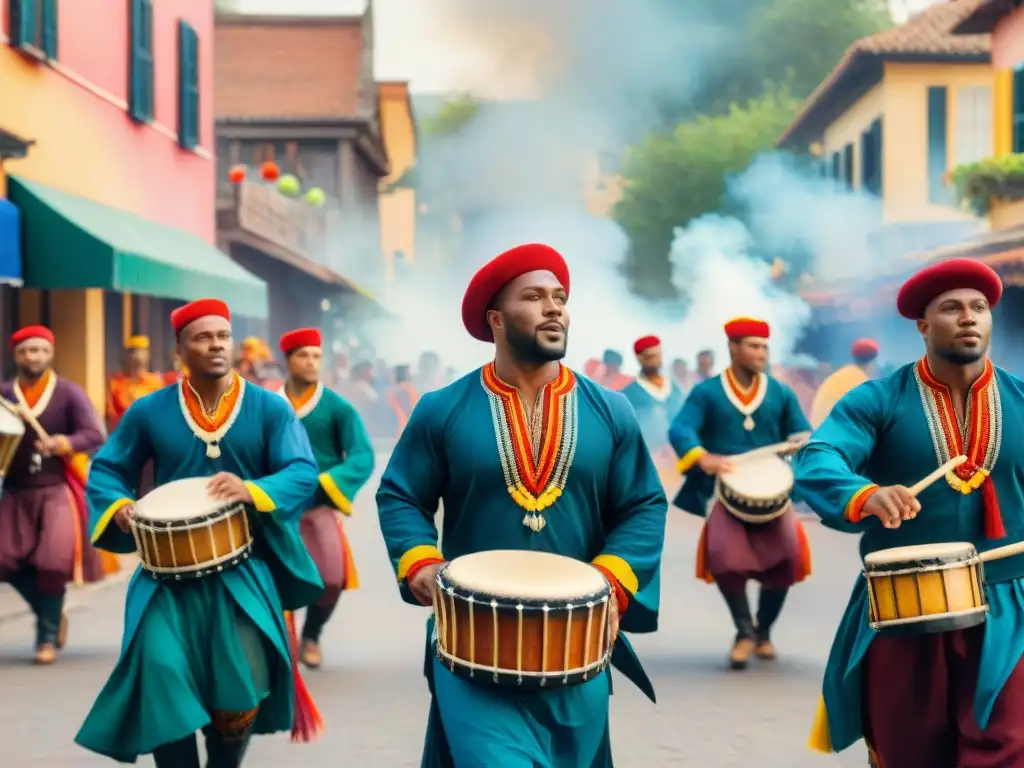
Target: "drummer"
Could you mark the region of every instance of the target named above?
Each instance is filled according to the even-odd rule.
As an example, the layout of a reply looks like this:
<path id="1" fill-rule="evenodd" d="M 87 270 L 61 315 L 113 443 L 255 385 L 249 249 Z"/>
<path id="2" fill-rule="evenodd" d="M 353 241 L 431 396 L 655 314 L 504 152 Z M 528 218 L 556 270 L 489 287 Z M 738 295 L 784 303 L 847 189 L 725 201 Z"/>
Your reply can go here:
<path id="1" fill-rule="evenodd" d="M 303 328 L 286 332 L 280 339 L 280 348 L 288 367 L 288 379 L 279 392 L 295 410 L 307 432 L 320 470 L 319 484 L 308 501 L 300 523 L 301 535 L 326 586 L 319 600 L 307 607 L 299 657 L 306 667 L 318 668 L 322 665 L 321 632 L 335 610 L 343 591 L 358 588 L 358 581 L 353 554 L 340 517 L 352 515 L 354 498 L 373 473 L 375 460 L 373 447 L 360 416 L 351 404 L 319 381 L 322 352 L 321 332 L 315 328 Z"/>
<path id="2" fill-rule="evenodd" d="M 294 523 L 318 485 L 317 468 L 305 430 L 287 403 L 276 394 L 249 384 L 231 368 L 232 339 L 229 308 L 217 299 L 201 299 L 172 311 L 171 321 L 188 378 L 135 401 L 92 464 L 87 489 L 94 543 L 109 551 L 127 553 L 136 550 L 128 521 L 134 510 L 136 484 L 143 464 L 153 459 L 156 486 L 188 477 L 210 477 L 208 491 L 213 499 L 250 505 L 258 515 L 251 528 L 256 541 L 252 556 L 234 568 L 182 582 L 136 577 L 129 588 L 122 654 L 75 740 L 79 745 L 120 762 L 134 762 L 139 754 L 152 753 L 158 768 L 200 768 L 195 731 L 204 731 L 209 768 L 235 768 L 240 765 L 251 735 L 292 729 L 295 685 L 289 635 L 281 612 L 314 603 L 323 587 Z"/>
<path id="3" fill-rule="evenodd" d="M 707 518 L 697 551 L 697 578 L 717 584 L 732 617 L 737 633 L 728 658 L 733 669 L 745 669 L 753 655 L 769 661 L 777 655 L 769 633 L 779 616 L 790 587 L 810 575 L 810 552 L 803 526 L 791 510 L 773 522 L 754 526 L 743 523 L 722 509 L 711 515 L 706 514 L 713 495 L 715 476 L 735 469 L 728 456 L 786 441 L 810 430 L 794 392 L 785 384 L 767 375 L 769 326 L 765 321 L 738 317 L 725 324 L 731 363 L 723 372 L 694 386 L 671 426 L 668 436 L 679 459 L 677 468 L 687 478 L 673 503 L 688 513 Z M 756 619 L 752 616 L 746 593 L 747 580 L 760 581 L 761 588 Z"/>
<path id="4" fill-rule="evenodd" d="M 865 383 L 842 398 L 796 459 L 797 489 L 828 526 L 861 534 L 861 554 L 897 547 L 955 541 L 972 543 L 981 551 L 1024 539 L 1024 508 L 1020 479 L 1024 464 L 1024 445 L 1012 434 L 1001 431 L 1004 423 L 1018 429 L 1024 418 L 1024 381 L 992 365 L 988 358 L 993 309 L 1002 294 L 1001 280 L 991 268 L 971 259 L 952 259 L 923 268 L 903 285 L 896 300 L 899 313 L 914 322 L 924 341 L 925 356 L 881 379 Z M 864 736 L 881 766 L 907 768 L 1024 767 L 1024 675 L 1024 554 L 985 564 L 991 613 L 985 625 L 945 633 L 900 637 L 875 637 L 867 622 L 868 604 L 865 579 L 858 579 L 834 641 L 823 683 L 823 695 L 810 746 L 821 751 L 841 751 Z M 970 461 L 912 499 L 906 489 L 961 453 Z"/>
<path id="5" fill-rule="evenodd" d="M 547 551 L 594 564 L 614 588 L 612 623 L 615 630 L 654 631 L 658 607 L 657 574 L 662 551 L 667 502 L 632 409 L 622 394 L 612 393 L 562 365 L 569 326 L 569 270 L 562 256 L 547 245 L 532 244 L 515 247 L 485 265 L 472 279 L 461 304 L 464 325 L 472 337 L 495 346 L 494 361 L 441 389 L 422 396 L 398 441 L 377 492 L 380 524 L 404 600 L 429 606 L 437 570 L 444 560 L 484 550 L 513 549 Z M 571 688 L 525 693 L 458 678 L 441 665 L 428 647 L 428 684 L 433 695 L 423 765 L 598 768 L 612 765 L 608 723 L 610 672 Z M 626 638 L 620 635 L 611 661 L 653 699 L 653 690 Z M 435 513 L 443 499 L 443 553 L 439 550 Z"/>

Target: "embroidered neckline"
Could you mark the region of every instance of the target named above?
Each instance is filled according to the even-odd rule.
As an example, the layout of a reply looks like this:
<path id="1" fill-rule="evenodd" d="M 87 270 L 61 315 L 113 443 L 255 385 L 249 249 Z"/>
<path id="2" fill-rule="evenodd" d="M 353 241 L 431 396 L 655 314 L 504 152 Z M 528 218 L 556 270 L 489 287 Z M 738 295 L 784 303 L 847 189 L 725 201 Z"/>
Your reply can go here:
<path id="1" fill-rule="evenodd" d="M 953 489 L 966 495 L 978 489 L 991 473 L 998 458 L 1001 445 L 1002 412 L 999 390 L 994 373 L 994 366 L 987 360 L 982 374 L 972 386 L 967 397 L 963 421 L 958 418 L 949 387 L 935 378 L 928 366 L 926 358 L 922 358 L 914 367 L 915 378 L 918 386 L 926 419 L 939 467 L 957 455 L 966 455 L 969 459 L 964 465 L 946 474 L 946 480 Z"/>
<path id="2" fill-rule="evenodd" d="M 30 405 L 20 385 L 19 380 L 15 378 L 13 384 L 13 392 L 17 401 L 31 413 L 34 417 L 39 418 L 47 408 L 52 398 L 57 384 L 58 377 L 51 369 L 44 374 L 47 378 L 44 386 L 38 398 L 34 404 Z"/>
<path id="3" fill-rule="evenodd" d="M 497 376 L 492 362 L 481 369 L 481 383 L 488 396 L 497 448 L 507 489 L 515 503 L 528 512 L 522 522 L 534 532 L 541 530 L 546 524 L 540 512 L 553 505 L 562 494 L 577 446 L 578 402 L 575 374 L 564 366 L 560 366 L 558 376 L 543 388 L 538 399 L 541 421 L 537 436 L 539 446 L 531 442 L 531 428 L 520 393 Z"/>
<path id="4" fill-rule="evenodd" d="M 318 382 L 312 389 L 311 393 L 304 393 L 303 398 L 299 400 L 297 408 L 296 402 L 291 399 L 287 392 L 287 385 L 283 383 L 277 393 L 295 409 L 296 416 L 301 420 L 310 414 L 318 405 L 323 394 L 324 386 L 322 382 Z"/>
<path id="5" fill-rule="evenodd" d="M 767 374 L 762 372 L 754 376 L 751 386 L 745 389 L 737 382 L 730 369 L 726 368 L 720 376 L 727 399 L 743 415 L 749 417 L 761 406 L 767 391 Z"/>
<path id="6" fill-rule="evenodd" d="M 661 377 L 661 386 L 641 375 L 639 375 L 635 378 L 638 385 L 653 398 L 661 402 L 668 400 L 672 393 L 673 386 L 671 380 L 667 377 Z"/>
<path id="7" fill-rule="evenodd" d="M 182 379 L 178 385 L 179 403 L 180 409 L 186 423 L 192 433 L 207 446 L 207 456 L 211 459 L 219 458 L 221 454 L 219 444 L 233 425 L 241 409 L 247 381 L 236 372 L 232 372 L 234 379 L 233 388 L 237 386 L 237 396 L 230 410 L 221 424 L 213 430 L 208 430 L 197 422 L 192 413 L 186 398 L 186 387 L 190 388 L 201 405 L 201 400 L 186 378 Z M 230 388 L 222 397 L 227 397 L 231 392 Z"/>

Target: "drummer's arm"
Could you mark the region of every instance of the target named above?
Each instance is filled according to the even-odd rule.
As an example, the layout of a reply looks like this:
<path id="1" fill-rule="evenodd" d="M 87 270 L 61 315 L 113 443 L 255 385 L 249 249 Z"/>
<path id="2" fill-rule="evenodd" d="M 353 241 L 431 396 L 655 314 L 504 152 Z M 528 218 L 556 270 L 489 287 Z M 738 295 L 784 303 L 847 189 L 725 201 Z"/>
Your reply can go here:
<path id="1" fill-rule="evenodd" d="M 88 475 L 85 494 L 89 513 L 92 544 L 98 548 L 117 553 L 130 553 L 136 550 L 134 538 L 113 524 L 114 515 L 124 507 L 135 503 L 142 468 L 153 454 L 144 411 L 145 407 L 142 403 L 131 406 L 125 414 L 118 428 L 102 446 L 93 458 Z"/>
<path id="2" fill-rule="evenodd" d="M 870 382 L 856 388 L 839 401 L 823 424 L 815 431 L 810 441 L 796 455 L 793 464 L 796 475 L 796 486 L 801 498 L 812 507 L 829 527 L 852 532 L 863 532 L 862 512 L 865 502 L 879 487 L 862 474 L 876 446 L 878 435 L 886 418 L 885 394 L 879 382 Z"/>
<path id="3" fill-rule="evenodd" d="M 669 430 L 669 440 L 678 458 L 677 468 L 682 475 L 687 474 L 707 451 L 701 446 L 700 432 L 704 424 L 706 397 L 701 387 L 691 391 L 680 410 L 675 416 Z"/>
<path id="4" fill-rule="evenodd" d="M 307 432 L 290 407 L 281 397 L 266 398 L 267 404 L 264 414 L 264 438 L 267 454 L 267 475 L 246 481 L 245 485 L 253 499 L 256 510 L 261 513 L 272 513 L 280 519 L 289 520 L 302 514 L 308 500 L 312 498 L 318 486 L 318 468 L 313 455 Z"/>
<path id="5" fill-rule="evenodd" d="M 402 598 L 410 604 L 420 605 L 408 589 L 408 579 L 422 568 L 445 561 L 437 546 L 438 538 L 435 516 L 448 475 L 443 443 L 444 416 L 447 410 L 439 400 L 439 392 L 431 392 L 424 395 L 415 407 L 405 428 L 399 438 L 383 475 L 376 496 L 380 526 L 399 585 Z"/>
<path id="6" fill-rule="evenodd" d="M 344 459 L 341 463 L 320 474 L 319 478 L 321 490 L 338 510 L 347 515 L 352 514 L 352 503 L 356 494 L 365 484 L 373 472 L 375 464 L 374 450 L 363 421 L 354 407 L 346 401 L 339 400 L 333 415 L 335 436 Z"/>
<path id="7" fill-rule="evenodd" d="M 637 418 L 624 397 L 608 398 L 613 406 L 615 444 L 608 482 L 608 504 L 602 521 L 606 539 L 601 552 L 592 562 L 606 574 L 616 591 L 620 612 L 624 610 L 639 591 L 651 581 L 660 563 L 663 547 L 668 503 L 662 483 L 643 440 Z"/>

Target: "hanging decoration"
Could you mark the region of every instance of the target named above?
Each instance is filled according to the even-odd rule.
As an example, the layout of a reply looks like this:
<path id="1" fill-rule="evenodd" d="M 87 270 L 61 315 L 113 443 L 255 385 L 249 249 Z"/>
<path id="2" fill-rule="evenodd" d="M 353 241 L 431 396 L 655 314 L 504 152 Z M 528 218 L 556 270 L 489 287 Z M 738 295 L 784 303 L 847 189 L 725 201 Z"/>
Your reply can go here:
<path id="1" fill-rule="evenodd" d="M 261 176 L 265 181 L 272 182 L 277 180 L 280 176 L 280 168 L 275 162 L 268 161 L 261 164 Z"/>
<path id="2" fill-rule="evenodd" d="M 326 194 L 320 187 L 313 187 L 306 192 L 305 199 L 307 203 L 315 207 L 322 207 L 326 202 Z"/>
<path id="3" fill-rule="evenodd" d="M 286 197 L 295 198 L 299 197 L 301 193 L 301 184 L 298 178 L 291 174 L 285 174 L 280 177 L 277 182 L 277 187 L 279 192 Z"/>
<path id="4" fill-rule="evenodd" d="M 234 184 L 239 184 L 246 179 L 247 169 L 245 165 L 238 164 L 231 167 L 228 174 L 229 181 Z"/>

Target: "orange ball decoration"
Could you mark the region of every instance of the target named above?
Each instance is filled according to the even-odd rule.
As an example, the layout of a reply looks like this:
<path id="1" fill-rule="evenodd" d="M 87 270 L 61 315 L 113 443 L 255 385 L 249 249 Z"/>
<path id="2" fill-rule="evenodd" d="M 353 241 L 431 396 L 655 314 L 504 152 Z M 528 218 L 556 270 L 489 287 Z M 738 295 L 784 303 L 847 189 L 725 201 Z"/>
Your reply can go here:
<path id="1" fill-rule="evenodd" d="M 280 175 L 280 168 L 276 163 L 268 161 L 263 163 L 261 167 L 261 175 L 264 180 L 269 181 L 274 181 L 278 179 Z"/>
<path id="2" fill-rule="evenodd" d="M 228 177 L 230 181 L 235 184 L 241 183 L 246 178 L 246 167 L 243 165 L 235 165 L 229 170 Z"/>

